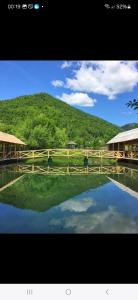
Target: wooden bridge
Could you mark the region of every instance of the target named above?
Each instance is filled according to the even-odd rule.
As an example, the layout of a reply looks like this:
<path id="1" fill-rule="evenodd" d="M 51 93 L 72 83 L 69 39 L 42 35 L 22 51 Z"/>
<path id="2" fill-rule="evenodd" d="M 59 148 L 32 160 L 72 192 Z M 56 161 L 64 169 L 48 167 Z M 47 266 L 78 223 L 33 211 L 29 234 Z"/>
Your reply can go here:
<path id="1" fill-rule="evenodd" d="M 1 161 L 13 159 L 19 160 L 17 159 L 32 159 L 37 158 L 48 157 L 46 158 L 53 157 L 51 158 L 57 157 L 78 158 L 80 157 L 93 158 L 108 159 L 125 159 L 138 160 L 138 151 L 114 151 L 102 150 L 82 149 L 42 149 L 38 150 L 34 150 L 16 151 L 4 152 L 0 152 L 0 159 Z"/>

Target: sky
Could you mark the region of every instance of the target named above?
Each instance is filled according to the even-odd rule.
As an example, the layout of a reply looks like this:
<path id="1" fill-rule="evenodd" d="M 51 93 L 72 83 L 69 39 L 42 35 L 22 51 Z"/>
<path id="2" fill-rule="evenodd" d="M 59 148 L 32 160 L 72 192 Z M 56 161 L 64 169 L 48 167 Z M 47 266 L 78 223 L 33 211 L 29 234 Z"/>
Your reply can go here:
<path id="1" fill-rule="evenodd" d="M 127 107 L 126 104 L 129 100 L 138 99 L 138 61 L 0 61 L 0 101 L 7 99 L 11 99 L 19 96 L 45 92 L 79 109 L 88 113 L 102 118 L 117 125 L 121 126 L 128 123 L 138 122 L 138 114 L 132 109 Z"/>

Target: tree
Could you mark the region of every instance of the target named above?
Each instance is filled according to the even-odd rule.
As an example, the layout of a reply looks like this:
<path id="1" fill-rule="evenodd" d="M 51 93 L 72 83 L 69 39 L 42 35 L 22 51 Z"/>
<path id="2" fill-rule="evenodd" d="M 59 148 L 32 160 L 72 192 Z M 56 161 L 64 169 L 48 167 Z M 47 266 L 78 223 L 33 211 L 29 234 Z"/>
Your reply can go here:
<path id="1" fill-rule="evenodd" d="M 94 149 L 98 149 L 105 144 L 103 139 L 101 139 L 98 137 L 97 137 L 93 140 L 92 145 L 92 146 Z"/>
<path id="2" fill-rule="evenodd" d="M 76 143 L 78 148 L 83 148 L 83 146 L 84 138 L 80 137 L 76 137 L 75 140 Z"/>
<path id="3" fill-rule="evenodd" d="M 67 129 L 63 128 L 62 129 L 57 127 L 56 130 L 55 135 L 55 139 L 54 137 L 55 141 L 55 147 L 61 148 L 66 146 L 67 140 L 66 130 Z"/>
<path id="4" fill-rule="evenodd" d="M 137 110 L 138 108 L 138 100 L 136 99 L 132 99 L 134 100 L 131 100 L 127 103 L 126 104 L 127 106 L 133 108 L 135 110 Z"/>

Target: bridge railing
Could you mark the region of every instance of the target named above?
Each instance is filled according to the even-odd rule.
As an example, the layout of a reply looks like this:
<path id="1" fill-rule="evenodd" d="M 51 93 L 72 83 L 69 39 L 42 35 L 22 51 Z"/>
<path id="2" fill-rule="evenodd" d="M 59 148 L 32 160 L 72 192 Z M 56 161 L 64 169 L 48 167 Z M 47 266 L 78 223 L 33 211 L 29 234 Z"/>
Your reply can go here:
<path id="1" fill-rule="evenodd" d="M 138 151 L 125 151 L 125 157 L 129 158 L 132 159 L 130 158 L 134 159 L 138 158 Z"/>
<path id="2" fill-rule="evenodd" d="M 124 151 L 112 151 L 100 150 L 82 149 L 42 149 L 40 150 L 33 150 L 17 151 L 16 155 L 20 158 L 33 158 L 46 156 L 49 157 L 77 157 L 86 156 L 87 158 L 90 157 L 94 157 L 112 158 L 121 158 L 125 157 L 125 155 Z"/>
<path id="3" fill-rule="evenodd" d="M 13 151 L 5 152 L 7 151 L 3 152 L 0 152 L 0 159 L 7 159 L 16 158 L 18 156 L 17 151 Z"/>
<path id="4" fill-rule="evenodd" d="M 18 151 L 0 152 L 0 158 L 1 160 L 5 159 L 9 159 L 13 158 L 18 159 L 35 158 L 44 157 L 69 157 L 67 158 L 74 157 L 82 157 L 86 156 L 88 158 L 114 158 L 119 159 L 124 158 L 137 159 L 138 157 L 138 151 L 115 151 L 103 150 L 83 149 L 39 149 L 37 150 L 30 150 Z"/>

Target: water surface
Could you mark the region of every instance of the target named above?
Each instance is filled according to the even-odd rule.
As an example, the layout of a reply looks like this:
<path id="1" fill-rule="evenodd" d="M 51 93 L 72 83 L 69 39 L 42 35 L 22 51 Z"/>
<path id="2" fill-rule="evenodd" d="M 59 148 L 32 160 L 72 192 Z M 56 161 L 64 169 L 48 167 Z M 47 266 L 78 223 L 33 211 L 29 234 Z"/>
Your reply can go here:
<path id="1" fill-rule="evenodd" d="M 34 169 L 34 166 L 28 167 L 22 164 L 10 166 L 0 167 L 0 233 L 138 233 L 138 171 L 132 168 L 122 167 L 117 168 L 113 167 L 103 169 L 81 168 L 77 167 L 73 169 L 67 168 L 60 168 L 43 169 L 41 165 Z"/>

